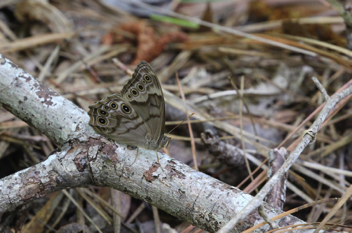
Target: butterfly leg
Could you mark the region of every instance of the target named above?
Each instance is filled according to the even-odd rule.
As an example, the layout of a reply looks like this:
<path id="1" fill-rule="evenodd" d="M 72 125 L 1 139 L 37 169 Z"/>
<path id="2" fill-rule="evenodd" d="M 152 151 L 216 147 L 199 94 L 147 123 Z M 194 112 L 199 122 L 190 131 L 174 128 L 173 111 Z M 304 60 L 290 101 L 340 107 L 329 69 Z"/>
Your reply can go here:
<path id="1" fill-rule="evenodd" d="M 139 148 L 137 146 L 137 151 L 135 159 L 131 165 L 129 166 L 132 166 L 136 161 L 138 157 L 139 153 Z"/>
<path id="2" fill-rule="evenodd" d="M 157 157 L 157 161 L 160 165 L 159 157 L 157 151 L 155 151 Z"/>
<path id="3" fill-rule="evenodd" d="M 157 157 L 157 161 L 160 166 L 161 169 L 164 173 L 164 171 L 160 163 L 158 153 L 159 152 L 155 151 Z"/>

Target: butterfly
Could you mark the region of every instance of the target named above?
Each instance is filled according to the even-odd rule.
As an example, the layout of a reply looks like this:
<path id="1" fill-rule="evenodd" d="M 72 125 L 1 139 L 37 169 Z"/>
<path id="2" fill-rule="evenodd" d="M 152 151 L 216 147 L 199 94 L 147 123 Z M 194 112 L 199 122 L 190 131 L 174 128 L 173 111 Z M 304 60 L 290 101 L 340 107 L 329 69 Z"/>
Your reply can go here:
<path id="1" fill-rule="evenodd" d="M 165 119 L 165 104 L 161 85 L 155 73 L 149 63 L 141 61 L 137 66 L 131 78 L 124 86 L 120 94 L 113 94 L 90 106 L 88 114 L 90 118 L 89 125 L 98 133 L 105 136 L 110 139 L 120 143 L 126 144 L 133 147 L 148 149 L 156 151 L 161 148 L 165 147 L 169 144 L 170 138 L 164 135 Z"/>

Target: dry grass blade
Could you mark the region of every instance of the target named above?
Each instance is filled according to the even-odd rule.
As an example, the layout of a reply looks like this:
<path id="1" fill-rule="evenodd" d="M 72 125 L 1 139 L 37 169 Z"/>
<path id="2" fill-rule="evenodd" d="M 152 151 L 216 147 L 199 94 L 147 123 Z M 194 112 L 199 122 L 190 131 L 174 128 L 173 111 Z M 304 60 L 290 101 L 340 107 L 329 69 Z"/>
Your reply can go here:
<path id="1" fill-rule="evenodd" d="M 97 63 L 115 56 L 127 50 L 126 46 L 118 46 L 114 48 L 112 48 L 108 46 L 102 46 L 101 48 L 93 53 L 88 55 L 87 57 L 83 58 L 83 61 L 79 61 L 74 64 L 63 72 L 57 77 L 56 82 L 57 83 L 59 84 L 63 82 L 67 76 L 68 75 L 74 72 L 82 70 L 86 68 L 85 63 L 91 66 Z M 109 52 L 105 54 L 104 55 L 105 52 Z"/>
<path id="2" fill-rule="evenodd" d="M 102 231 L 100 229 L 90 217 L 86 214 L 84 210 L 77 202 L 66 190 L 62 190 L 62 191 L 74 204 L 77 208 L 78 209 L 79 209 L 85 218 L 87 218 L 90 223 L 96 228 L 98 232 L 102 233 Z"/>
<path id="3" fill-rule="evenodd" d="M 313 39 L 296 36 L 284 35 L 278 35 L 281 37 L 291 39 L 296 39 L 294 40 L 305 42 L 313 45 L 317 45 L 323 48 L 332 50 L 333 51 L 338 52 L 347 56 L 352 57 L 352 51 L 349 50 L 338 46 L 321 41 L 315 40 Z"/>
<path id="4" fill-rule="evenodd" d="M 26 232 L 40 232 L 44 231 L 44 228 L 46 228 L 50 219 L 54 213 L 55 209 L 58 208 L 60 201 L 63 197 L 64 196 L 62 192 L 57 192 L 57 193 L 53 195 L 50 199 L 32 219 L 31 219 L 30 223 L 26 225 L 23 229 Z"/>
<path id="5" fill-rule="evenodd" d="M 282 20 L 278 20 L 270 21 L 259 23 L 255 23 L 243 26 L 238 26 L 234 28 L 237 30 L 247 32 L 249 33 L 252 32 L 271 30 L 272 29 L 279 28 L 283 25 L 282 24 L 286 19 Z M 299 24 L 321 24 L 325 25 L 326 24 L 335 24 L 342 23 L 344 22 L 342 18 L 340 17 L 327 17 L 321 16 L 315 17 L 317 16 L 313 17 L 303 18 L 298 18 L 293 21 L 297 22 Z"/>
<path id="6" fill-rule="evenodd" d="M 317 227 L 314 232 L 316 233 L 319 232 L 336 213 L 347 201 L 352 195 L 352 184 L 346 191 L 336 204 L 327 215 L 323 220 Z"/>
<path id="7" fill-rule="evenodd" d="M 273 221 L 278 219 L 283 218 L 283 217 L 288 215 L 299 211 L 316 205 L 322 204 L 327 202 L 336 201 L 336 199 L 334 198 L 330 199 L 325 199 L 317 201 L 314 201 L 308 204 L 303 205 L 299 207 L 292 209 L 275 217 L 270 219 L 273 220 Z M 263 222 L 263 223 L 256 225 L 256 226 L 246 230 L 242 233 L 247 233 L 252 232 L 257 229 L 266 224 L 266 222 Z"/>
<path id="8" fill-rule="evenodd" d="M 198 167 L 196 153 L 195 143 L 193 135 L 192 127 L 189 118 L 187 118 L 187 122 L 190 136 L 191 141 L 192 153 L 193 161 L 195 170 L 198 170 Z M 182 100 L 185 106 L 186 106 L 186 100 L 184 95 L 183 90 L 178 77 L 178 75 L 176 72 L 176 77 L 177 83 L 179 87 L 180 95 L 181 93 Z M 188 115 L 188 112 L 186 107 L 186 115 Z"/>
<path id="9" fill-rule="evenodd" d="M 8 43 L 4 43 L 0 45 L 0 52 L 3 53 L 13 52 L 31 48 L 41 45 L 47 44 L 50 43 L 58 43 L 58 41 L 61 41 L 65 39 L 69 39 L 77 34 L 74 32 L 65 32 L 63 33 L 53 33 L 45 35 L 36 36 L 28 38 L 23 39 L 19 39 L 13 42 Z"/>
<path id="10" fill-rule="evenodd" d="M 338 56 L 330 52 L 327 52 L 323 50 L 315 48 L 315 47 L 308 45 L 303 44 L 300 42 L 293 41 L 288 39 L 280 38 L 273 36 L 269 35 L 265 35 L 261 34 L 260 36 L 261 36 L 270 40 L 276 41 L 301 48 L 305 49 L 306 50 L 315 52 L 315 53 L 327 58 L 328 58 L 334 61 L 338 64 L 342 65 L 347 69 L 351 71 L 352 71 L 352 66 L 351 62 L 347 60 L 340 56 Z"/>
<path id="11" fill-rule="evenodd" d="M 111 224 L 112 220 L 112 218 L 102 209 L 97 205 L 96 205 L 94 201 L 85 194 L 82 190 L 83 189 L 76 189 L 76 190 L 82 197 L 85 200 L 98 212 L 101 217 L 110 224 Z"/>

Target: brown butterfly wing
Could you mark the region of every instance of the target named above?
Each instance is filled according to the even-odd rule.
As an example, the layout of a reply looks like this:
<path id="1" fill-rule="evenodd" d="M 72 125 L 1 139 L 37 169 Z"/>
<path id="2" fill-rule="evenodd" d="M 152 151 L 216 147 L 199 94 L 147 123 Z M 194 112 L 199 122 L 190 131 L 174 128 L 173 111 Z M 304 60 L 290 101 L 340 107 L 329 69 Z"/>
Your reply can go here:
<path id="1" fill-rule="evenodd" d="M 143 61 L 138 64 L 132 77 L 126 84 L 122 89 L 121 94 L 124 99 L 128 100 L 131 105 L 143 119 L 146 124 L 147 130 L 147 139 L 157 144 L 159 143 L 161 139 L 164 135 L 165 115 L 165 104 L 162 90 L 160 82 L 151 66 L 147 62 Z"/>

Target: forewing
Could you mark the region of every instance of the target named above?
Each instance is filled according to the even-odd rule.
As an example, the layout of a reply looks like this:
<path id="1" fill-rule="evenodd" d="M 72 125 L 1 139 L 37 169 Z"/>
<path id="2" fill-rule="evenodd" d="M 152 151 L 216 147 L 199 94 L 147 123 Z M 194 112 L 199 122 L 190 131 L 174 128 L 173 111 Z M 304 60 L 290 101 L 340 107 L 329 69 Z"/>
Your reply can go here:
<path id="1" fill-rule="evenodd" d="M 143 61 L 138 64 L 132 77 L 126 84 L 122 89 L 121 94 L 124 99 L 128 100 L 131 105 L 138 113 L 142 117 L 145 122 L 147 126 L 148 133 L 150 137 L 149 139 L 157 142 L 164 133 L 165 106 L 164 99 L 160 82 L 152 68 L 147 62 Z"/>

